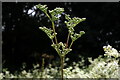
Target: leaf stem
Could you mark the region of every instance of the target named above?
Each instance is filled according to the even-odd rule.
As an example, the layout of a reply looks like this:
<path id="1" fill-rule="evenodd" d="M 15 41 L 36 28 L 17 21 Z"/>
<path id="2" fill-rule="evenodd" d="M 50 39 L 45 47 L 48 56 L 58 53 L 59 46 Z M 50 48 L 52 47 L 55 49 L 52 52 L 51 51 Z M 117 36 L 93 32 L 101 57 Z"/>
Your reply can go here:
<path id="1" fill-rule="evenodd" d="M 68 46 L 70 34 L 69 32 L 68 35 L 66 43 L 66 49 Z"/>
<path id="2" fill-rule="evenodd" d="M 52 26 L 55 37 L 55 41 L 57 45 L 58 43 L 56 35 L 55 26 L 53 20 L 52 22 Z"/>
<path id="3" fill-rule="evenodd" d="M 45 13 L 46 15 L 50 20 L 52 24 L 53 31 L 55 36 L 55 41 L 57 45 L 58 43 L 56 35 L 55 27 L 54 23 L 50 17 L 47 13 Z"/>
<path id="4" fill-rule="evenodd" d="M 69 50 L 73 44 L 74 41 L 72 41 L 69 47 Z"/>

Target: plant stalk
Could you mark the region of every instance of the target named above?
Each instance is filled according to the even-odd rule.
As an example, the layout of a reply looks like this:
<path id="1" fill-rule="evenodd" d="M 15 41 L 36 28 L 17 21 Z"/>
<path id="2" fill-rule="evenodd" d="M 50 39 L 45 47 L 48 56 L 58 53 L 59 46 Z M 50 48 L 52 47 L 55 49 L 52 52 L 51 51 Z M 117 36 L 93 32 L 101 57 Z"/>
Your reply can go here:
<path id="1" fill-rule="evenodd" d="M 73 44 L 74 41 L 72 41 L 69 47 L 69 50 Z"/>
<path id="2" fill-rule="evenodd" d="M 50 20 L 51 21 L 53 30 L 55 37 L 55 41 L 57 45 L 58 44 L 56 35 L 55 35 L 56 31 L 55 32 L 55 27 L 54 23 L 50 17 L 47 13 L 45 13 L 46 15 Z"/>
<path id="3" fill-rule="evenodd" d="M 56 34 L 54 22 L 52 20 L 52 26 L 55 37 L 55 41 L 57 45 L 58 44 L 56 35 L 55 32 Z"/>
<path id="4" fill-rule="evenodd" d="M 63 77 L 64 74 L 64 70 L 63 72 L 64 66 L 64 58 L 66 57 L 62 56 L 60 57 L 61 59 L 61 80 L 62 80 L 64 79 L 64 75 Z"/>
<path id="5" fill-rule="evenodd" d="M 45 63 L 44 58 L 42 58 L 42 62 L 41 73 L 41 80 L 42 80 L 43 76 L 44 69 L 44 65 Z"/>
<path id="6" fill-rule="evenodd" d="M 69 32 L 68 35 L 66 43 L 66 49 L 68 46 L 70 34 Z"/>

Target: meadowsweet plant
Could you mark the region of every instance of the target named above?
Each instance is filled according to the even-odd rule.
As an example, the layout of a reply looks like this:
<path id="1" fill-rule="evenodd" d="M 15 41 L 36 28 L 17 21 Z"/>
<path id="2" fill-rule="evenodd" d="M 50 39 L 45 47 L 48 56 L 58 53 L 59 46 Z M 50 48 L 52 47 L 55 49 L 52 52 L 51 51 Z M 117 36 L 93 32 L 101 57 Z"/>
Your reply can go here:
<path id="1" fill-rule="evenodd" d="M 66 19 L 65 23 L 68 29 L 68 35 L 66 43 L 60 42 L 57 41 L 57 33 L 55 29 L 55 25 L 54 23 L 55 21 L 60 19 L 61 15 L 64 11 L 64 8 L 56 8 L 53 10 L 48 10 L 48 9 L 47 5 L 43 5 L 39 4 L 36 6 L 38 8 L 46 14 L 46 16 L 50 19 L 52 26 L 51 24 L 51 28 L 43 27 L 39 27 L 41 30 L 45 32 L 52 41 L 52 42 L 51 46 L 55 49 L 60 57 L 61 63 L 61 77 L 63 80 L 63 71 L 64 65 L 63 66 L 64 62 L 64 61 L 66 54 L 67 54 L 71 51 L 72 51 L 71 47 L 74 41 L 76 40 L 84 34 L 86 33 L 83 31 L 78 32 L 80 33 L 75 33 L 74 27 L 78 24 L 86 19 L 87 18 L 80 18 L 76 17 L 72 18 L 69 16 L 71 15 L 65 14 L 65 19 Z M 69 46 L 69 38 L 71 38 L 72 41 Z"/>
<path id="2" fill-rule="evenodd" d="M 113 47 L 109 45 L 107 46 L 103 46 L 103 48 L 106 54 L 103 55 L 105 56 L 117 58 L 120 57 L 120 55 L 118 51 L 114 48 L 111 48 Z"/>
<path id="3" fill-rule="evenodd" d="M 89 57 L 89 61 L 91 64 L 87 67 L 83 66 L 85 61 L 83 57 L 81 55 L 80 60 L 81 61 L 75 62 L 73 62 L 72 65 L 68 66 L 68 67 L 63 69 L 64 71 L 64 76 L 63 74 L 64 78 L 65 78 L 69 80 L 69 78 L 95 78 L 99 80 L 99 78 L 115 78 L 115 80 L 120 80 L 118 79 L 119 77 L 119 70 L 120 72 L 119 66 L 120 68 L 119 62 L 120 54 L 115 48 L 111 48 L 113 47 L 109 45 L 108 46 L 104 46 L 103 48 L 105 52 L 105 54 L 104 55 L 100 55 L 99 57 L 94 59 L 90 58 Z M 48 64 L 50 65 L 44 69 L 45 70 L 41 72 L 39 68 L 39 64 L 35 64 L 37 65 L 33 65 L 33 69 L 31 69 L 27 71 L 26 72 L 24 64 L 23 67 L 22 71 L 12 74 L 7 69 L 3 69 L 3 71 L 4 72 L 0 73 L 0 80 L 2 79 L 11 78 L 41 78 L 41 75 L 41 74 L 45 76 L 42 76 L 42 78 L 46 78 L 44 79 L 50 78 L 48 79 L 53 78 L 58 78 L 59 76 L 58 72 L 59 68 L 57 67 L 52 67 L 52 64 Z M 66 62 L 70 59 L 68 58 L 66 58 L 65 61 Z M 115 55 L 118 55 L 117 58 Z M 112 54 L 114 53 L 114 55 L 111 55 Z M 63 64 L 68 64 L 66 63 L 65 63 Z M 79 67 L 82 66 L 82 68 Z"/>
<path id="4" fill-rule="evenodd" d="M 115 48 L 111 48 L 113 47 L 109 45 L 107 46 L 103 46 L 103 48 L 105 52 L 104 56 L 100 56 L 97 58 L 93 60 L 91 59 L 93 58 L 89 58 L 89 61 L 93 64 L 90 65 L 88 69 L 89 69 L 89 73 L 92 77 L 101 78 L 119 78 L 119 67 L 120 67 L 119 63 L 120 59 L 119 60 L 120 56 L 120 54 Z"/>

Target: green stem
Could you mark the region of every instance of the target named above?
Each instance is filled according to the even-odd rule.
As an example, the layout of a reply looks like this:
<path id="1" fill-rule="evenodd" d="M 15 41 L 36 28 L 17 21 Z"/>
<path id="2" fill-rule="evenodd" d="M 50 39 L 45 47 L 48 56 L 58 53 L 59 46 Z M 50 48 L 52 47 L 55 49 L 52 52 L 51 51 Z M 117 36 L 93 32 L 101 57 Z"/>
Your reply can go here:
<path id="1" fill-rule="evenodd" d="M 57 45 L 58 44 L 56 35 L 55 35 L 56 31 L 55 32 L 55 27 L 54 23 L 50 17 L 47 13 L 45 13 L 46 15 L 50 20 L 51 21 L 53 30 L 55 37 L 55 41 Z"/>
<path id="2" fill-rule="evenodd" d="M 55 32 L 56 34 L 54 22 L 52 20 L 52 26 L 55 37 L 55 41 L 57 45 L 58 44 L 56 35 Z"/>
<path id="3" fill-rule="evenodd" d="M 51 21 L 52 21 L 50 17 L 47 13 L 45 13 L 46 15 L 50 20 Z"/>
<path id="4" fill-rule="evenodd" d="M 61 80 L 65 79 L 64 78 L 63 76 L 64 74 L 64 70 L 63 72 L 64 66 L 64 59 L 65 57 L 64 56 L 60 56 L 61 60 Z"/>
<path id="5" fill-rule="evenodd" d="M 69 50 L 73 44 L 73 41 L 72 41 L 69 47 Z"/>
<path id="6" fill-rule="evenodd" d="M 70 37 L 70 33 L 68 33 L 68 35 L 66 43 L 66 49 L 68 47 L 69 37 Z"/>

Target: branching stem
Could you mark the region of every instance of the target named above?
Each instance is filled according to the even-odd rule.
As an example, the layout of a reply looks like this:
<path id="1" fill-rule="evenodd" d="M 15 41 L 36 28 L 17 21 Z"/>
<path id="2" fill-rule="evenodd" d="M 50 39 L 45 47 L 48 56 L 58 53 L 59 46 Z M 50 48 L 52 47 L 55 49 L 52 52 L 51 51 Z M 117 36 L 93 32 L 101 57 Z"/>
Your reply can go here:
<path id="1" fill-rule="evenodd" d="M 50 17 L 47 13 L 45 13 L 46 15 L 50 20 L 52 24 L 53 31 L 55 36 L 55 41 L 57 45 L 58 43 L 56 35 L 55 27 L 54 23 Z"/>

